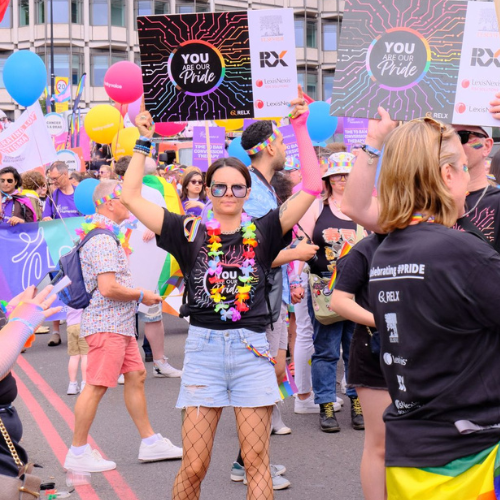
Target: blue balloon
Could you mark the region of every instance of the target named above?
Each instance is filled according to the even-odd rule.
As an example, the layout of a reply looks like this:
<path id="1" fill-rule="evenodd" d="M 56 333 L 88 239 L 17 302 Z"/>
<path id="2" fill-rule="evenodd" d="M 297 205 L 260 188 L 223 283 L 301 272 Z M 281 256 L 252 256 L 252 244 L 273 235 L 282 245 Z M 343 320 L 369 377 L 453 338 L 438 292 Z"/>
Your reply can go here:
<path id="1" fill-rule="evenodd" d="M 309 115 L 307 121 L 307 127 L 310 138 L 314 142 L 320 142 L 324 141 L 330 137 L 335 133 L 337 127 L 338 121 L 337 117 L 331 116 L 330 113 L 330 106 L 328 103 L 321 101 L 315 101 L 309 105 Z"/>
<path id="2" fill-rule="evenodd" d="M 227 151 L 229 155 L 238 159 L 243 162 L 246 166 L 250 166 L 251 162 L 250 158 L 246 151 L 245 151 L 241 145 L 241 137 L 236 137 L 238 138 L 233 139 L 228 148 Z"/>
<path id="3" fill-rule="evenodd" d="M 76 208 L 84 215 L 91 215 L 96 212 L 96 208 L 92 199 L 93 194 L 96 187 L 100 182 L 96 179 L 86 179 L 81 182 L 78 185 L 75 189 L 74 196 L 74 200 Z"/>
<path id="4" fill-rule="evenodd" d="M 6 90 L 13 99 L 22 106 L 28 107 L 35 103 L 41 96 L 45 88 L 47 80 L 47 71 L 44 63 L 40 57 L 34 53 L 28 50 L 21 50 L 11 55 L 5 63 L 3 73 L 3 78 Z"/>

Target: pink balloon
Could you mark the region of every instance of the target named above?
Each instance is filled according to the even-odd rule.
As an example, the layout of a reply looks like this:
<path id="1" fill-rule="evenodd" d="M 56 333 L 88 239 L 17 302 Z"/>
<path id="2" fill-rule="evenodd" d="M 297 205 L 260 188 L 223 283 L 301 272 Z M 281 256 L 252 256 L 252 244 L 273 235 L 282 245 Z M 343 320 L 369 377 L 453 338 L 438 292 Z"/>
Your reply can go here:
<path id="1" fill-rule="evenodd" d="M 176 135 L 182 131 L 187 126 L 187 122 L 160 122 L 155 124 L 155 132 L 162 136 L 171 136 Z"/>
<path id="2" fill-rule="evenodd" d="M 135 124 L 135 120 L 140 111 L 141 106 L 142 102 L 142 93 L 141 96 L 136 100 L 128 105 L 128 112 L 131 122 Z"/>
<path id="3" fill-rule="evenodd" d="M 121 104 L 115 101 L 114 106 L 120 113 L 123 118 L 127 113 L 128 108 L 128 104 Z"/>
<path id="4" fill-rule="evenodd" d="M 107 71 L 105 75 L 104 82 L 105 91 L 111 99 L 121 104 L 127 104 L 135 101 L 143 94 L 142 69 L 137 65 L 128 61 L 121 61 L 112 65 Z"/>

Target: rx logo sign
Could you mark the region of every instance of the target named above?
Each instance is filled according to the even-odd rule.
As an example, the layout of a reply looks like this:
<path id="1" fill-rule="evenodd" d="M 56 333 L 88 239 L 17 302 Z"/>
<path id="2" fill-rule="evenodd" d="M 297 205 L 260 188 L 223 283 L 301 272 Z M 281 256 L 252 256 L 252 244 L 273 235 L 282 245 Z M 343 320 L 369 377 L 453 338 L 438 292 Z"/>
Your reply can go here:
<path id="1" fill-rule="evenodd" d="M 283 51 L 279 54 L 274 51 L 264 52 L 260 52 L 260 68 L 268 67 L 272 68 L 276 67 L 280 65 L 284 67 L 288 67 L 287 63 L 284 61 L 284 57 L 287 51 Z"/>
<path id="2" fill-rule="evenodd" d="M 471 62 L 471 66 L 488 67 L 493 64 L 495 67 L 500 68 L 500 49 L 495 52 L 488 48 L 473 48 L 472 53 Z"/>

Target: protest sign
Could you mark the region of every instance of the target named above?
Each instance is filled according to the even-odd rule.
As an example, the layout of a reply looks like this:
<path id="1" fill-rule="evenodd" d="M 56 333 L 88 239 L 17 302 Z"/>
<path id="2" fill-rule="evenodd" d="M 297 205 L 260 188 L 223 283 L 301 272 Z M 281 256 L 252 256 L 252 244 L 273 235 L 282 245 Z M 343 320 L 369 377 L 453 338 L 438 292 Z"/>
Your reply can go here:
<path id="1" fill-rule="evenodd" d="M 220 158 L 224 157 L 225 147 L 225 129 L 221 127 L 193 127 L 193 152 L 192 165 L 199 168 L 203 171 L 207 171 L 209 164 Z M 208 153 L 208 143 L 210 146 L 210 159 Z M 207 129 L 209 139 L 207 142 Z"/>
<path id="2" fill-rule="evenodd" d="M 383 106 L 395 120 L 408 120 L 427 115 L 448 122 L 452 121 L 467 6 L 467 2 L 459 0 L 391 0 L 383 4 L 378 0 L 346 0 L 337 66 L 331 103 L 331 115 L 371 118 L 377 116 L 377 106 Z"/>
<path id="3" fill-rule="evenodd" d="M 347 146 L 347 150 L 350 152 L 353 146 L 359 146 L 364 144 L 367 133 L 368 125 L 368 119 L 362 118 L 351 118 L 349 117 L 344 119 L 344 142 Z"/>
<path id="4" fill-rule="evenodd" d="M 50 135 L 53 137 L 57 136 L 68 131 L 67 123 L 62 114 L 56 113 L 48 113 L 45 118 L 46 125 Z"/>
<path id="5" fill-rule="evenodd" d="M 57 159 L 66 163 L 70 172 L 78 172 L 82 171 L 83 159 L 82 152 L 82 148 L 72 148 L 70 149 L 62 149 L 57 151 Z"/>
<path id="6" fill-rule="evenodd" d="M 283 141 L 286 146 L 286 157 L 295 157 L 298 161 L 299 157 L 299 151 L 297 141 L 294 130 L 292 125 L 287 125 L 279 128 L 280 132 L 281 132 L 283 137 Z"/>
<path id="7" fill-rule="evenodd" d="M 296 68 L 294 30 L 290 29 L 294 21 L 292 9 L 259 10 L 250 11 L 154 16 L 139 16 L 137 21 L 143 74 L 145 104 L 156 122 L 165 122 L 283 116 L 289 113 L 288 102 L 297 96 L 297 72 Z"/>
<path id="8" fill-rule="evenodd" d="M 46 164 L 51 163 L 57 159 L 56 152 L 50 135 L 47 129 L 44 117 L 38 100 L 36 103 L 26 109 L 19 118 L 0 134 L 0 163 L 3 167 L 10 166 L 15 168 L 20 173 L 27 171 Z"/>
<path id="9" fill-rule="evenodd" d="M 55 88 L 56 94 L 55 105 L 55 109 L 57 113 L 62 113 L 69 110 L 69 101 L 71 97 L 70 89 L 71 89 L 68 77 L 55 76 Z"/>

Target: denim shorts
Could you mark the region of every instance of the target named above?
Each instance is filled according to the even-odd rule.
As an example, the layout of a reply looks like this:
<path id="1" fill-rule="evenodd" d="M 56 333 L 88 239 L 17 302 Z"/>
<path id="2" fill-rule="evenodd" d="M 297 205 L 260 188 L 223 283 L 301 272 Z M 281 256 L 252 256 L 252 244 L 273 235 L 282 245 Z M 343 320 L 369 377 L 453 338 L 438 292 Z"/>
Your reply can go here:
<path id="1" fill-rule="evenodd" d="M 157 322 L 162 320 L 162 309 L 161 305 L 156 305 L 149 308 L 148 312 L 138 311 L 138 317 L 139 321 L 146 323 L 150 323 Z"/>
<path id="2" fill-rule="evenodd" d="M 196 407 L 200 406 L 217 408 L 226 406 L 239 407 L 258 407 L 271 406 L 281 400 L 276 378 L 274 367 L 267 358 L 257 356 L 246 347 L 244 340 L 262 354 L 269 350 L 265 332 L 256 333 L 246 329 L 212 330 L 200 327 L 190 326 L 185 347 L 185 357 L 180 392 L 176 406 L 177 408 Z"/>

